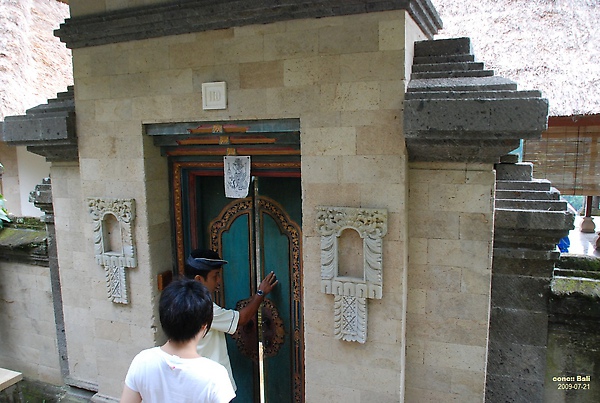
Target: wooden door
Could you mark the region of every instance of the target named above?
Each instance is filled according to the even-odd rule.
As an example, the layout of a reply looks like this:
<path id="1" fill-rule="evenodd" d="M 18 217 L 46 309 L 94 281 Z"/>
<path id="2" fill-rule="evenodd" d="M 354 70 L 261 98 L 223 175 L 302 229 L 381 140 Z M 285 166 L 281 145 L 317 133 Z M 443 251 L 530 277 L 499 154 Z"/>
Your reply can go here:
<path id="1" fill-rule="evenodd" d="M 227 199 L 224 194 L 223 177 L 190 174 L 187 201 L 189 216 L 194 218 L 190 228 L 190 249 L 201 247 L 216 250 L 229 263 L 223 268 L 221 289 L 215 297 L 220 306 L 232 309 L 242 307 L 248 298 L 256 292 L 257 285 L 270 270 L 276 273 L 279 283 L 263 304 L 258 317 L 242 328 L 233 337 L 227 336 L 228 350 L 237 387 L 236 403 L 257 402 L 268 402 L 279 403 L 303 401 L 303 351 L 301 265 L 301 191 L 299 178 L 273 177 L 254 177 L 251 186 L 250 195 L 242 199 Z"/>

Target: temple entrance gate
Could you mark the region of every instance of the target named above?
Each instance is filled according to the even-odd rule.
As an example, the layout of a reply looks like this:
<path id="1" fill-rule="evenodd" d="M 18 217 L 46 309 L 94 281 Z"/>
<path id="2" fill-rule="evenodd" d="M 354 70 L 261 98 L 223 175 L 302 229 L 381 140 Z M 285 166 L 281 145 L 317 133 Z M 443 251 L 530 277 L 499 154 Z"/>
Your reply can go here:
<path id="1" fill-rule="evenodd" d="M 247 122 L 224 125 L 218 124 L 203 125 L 181 124 L 149 125 L 146 129 L 165 155 L 169 157 L 177 271 L 183 273 L 183 262 L 190 250 L 197 248 L 209 248 L 215 250 L 228 262 L 222 270 L 222 284 L 214 299 L 221 306 L 231 309 L 243 306 L 254 293 L 263 277 L 273 270 L 280 283 L 266 298 L 256 318 L 241 328 L 232 336 L 227 335 L 228 350 L 237 387 L 235 403 L 258 402 L 300 402 L 304 400 L 304 349 L 302 308 L 301 227 L 301 189 L 297 121 L 286 120 L 270 122 Z M 230 198 L 225 196 L 223 155 L 251 155 L 251 177 L 248 197 Z"/>

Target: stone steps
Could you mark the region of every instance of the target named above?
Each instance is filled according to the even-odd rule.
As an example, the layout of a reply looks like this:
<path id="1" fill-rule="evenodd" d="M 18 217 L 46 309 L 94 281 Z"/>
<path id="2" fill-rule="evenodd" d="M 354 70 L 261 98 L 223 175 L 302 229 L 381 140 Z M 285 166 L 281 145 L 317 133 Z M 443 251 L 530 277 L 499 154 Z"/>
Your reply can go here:
<path id="1" fill-rule="evenodd" d="M 562 230 L 562 235 L 552 242 L 556 245 L 561 237 L 568 235 L 569 230 L 573 229 L 573 216 L 565 211 L 546 211 L 534 209 L 529 210 L 515 209 L 496 209 L 495 214 L 495 231 L 500 229 L 513 231 L 530 230 L 536 230 L 540 233 L 547 233 L 554 230 Z"/>
<path id="2" fill-rule="evenodd" d="M 415 56 L 413 59 L 413 67 L 418 65 L 427 64 L 434 64 L 438 63 L 442 64 L 447 63 L 466 63 L 475 61 L 475 56 L 472 54 L 454 54 L 452 55 L 447 55 Z"/>
<path id="3" fill-rule="evenodd" d="M 552 191 L 551 182 L 545 179 L 535 179 L 531 180 L 496 180 L 496 189 L 499 190 L 522 191 Z"/>
<path id="4" fill-rule="evenodd" d="M 489 77 L 494 75 L 494 72 L 491 70 L 468 70 L 463 70 L 439 71 L 426 71 L 418 73 L 413 72 L 411 75 L 411 79 L 424 79 L 447 78 L 477 77 Z"/>
<path id="5" fill-rule="evenodd" d="M 496 190 L 496 199 L 513 199 L 536 200 L 560 200 L 560 193 L 557 191 L 537 191 L 515 190 Z"/>
<path id="6" fill-rule="evenodd" d="M 414 90 L 414 91 L 405 93 L 405 99 L 457 99 L 466 100 L 473 99 L 477 100 L 486 99 L 504 99 L 527 98 L 533 98 L 538 97 L 542 94 L 538 91 L 517 91 L 519 92 L 504 90 L 499 90 L 492 93 L 488 91 L 457 91 L 451 92 L 430 90 L 421 92 Z"/>
<path id="7" fill-rule="evenodd" d="M 469 55 L 472 53 L 470 38 L 466 37 L 462 37 L 460 38 L 456 38 L 428 41 L 416 42 L 414 50 L 414 57 L 429 57 L 450 56 L 462 54 Z"/>
<path id="8" fill-rule="evenodd" d="M 437 92 L 441 91 L 460 92 L 469 91 L 486 92 L 485 99 L 496 99 L 495 95 L 497 91 L 517 91 L 517 84 L 511 80 L 499 76 L 479 77 L 468 76 L 466 77 L 443 78 L 417 79 L 411 79 L 407 88 L 407 92 L 426 92 L 433 91 Z"/>
<path id="9" fill-rule="evenodd" d="M 496 209 L 525 210 L 533 210 L 556 211 L 565 211 L 567 208 L 567 201 L 554 199 L 555 200 L 518 199 L 496 199 L 495 204 Z"/>
<path id="10" fill-rule="evenodd" d="M 412 70 L 413 73 L 430 72 L 441 72 L 464 71 L 479 71 L 484 69 L 484 63 L 480 62 L 438 62 L 434 63 L 426 63 L 413 65 Z"/>

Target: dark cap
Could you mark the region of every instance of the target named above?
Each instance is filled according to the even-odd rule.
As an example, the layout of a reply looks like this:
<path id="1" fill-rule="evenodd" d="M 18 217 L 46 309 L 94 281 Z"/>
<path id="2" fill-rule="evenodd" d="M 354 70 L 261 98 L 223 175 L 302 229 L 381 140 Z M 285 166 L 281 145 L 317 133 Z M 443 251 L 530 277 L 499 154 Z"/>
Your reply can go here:
<path id="1" fill-rule="evenodd" d="M 229 262 L 221 259 L 214 259 L 201 257 L 195 258 L 189 255 L 186 261 L 186 265 L 187 264 L 195 269 L 203 271 L 208 271 L 220 268 L 220 267 Z"/>

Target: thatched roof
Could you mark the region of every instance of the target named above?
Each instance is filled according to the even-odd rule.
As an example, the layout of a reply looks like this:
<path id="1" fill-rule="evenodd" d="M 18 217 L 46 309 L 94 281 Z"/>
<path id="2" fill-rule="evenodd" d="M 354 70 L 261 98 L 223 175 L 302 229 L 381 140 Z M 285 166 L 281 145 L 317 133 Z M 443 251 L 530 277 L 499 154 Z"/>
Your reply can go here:
<path id="1" fill-rule="evenodd" d="M 600 0 L 431 0 L 444 22 L 444 27 L 435 38 L 467 36 L 471 38 L 475 56 L 498 75 L 516 81 L 521 89 L 538 89 L 550 102 L 550 115 L 563 116 L 600 113 L 600 31 L 595 26 L 600 19 Z M 72 83 L 70 53 L 58 39 L 53 36 L 53 30 L 70 14 L 65 0 L 33 0 L 16 2 L 8 0 L 0 0 L 0 100 L 0 120 L 6 115 L 23 113 L 25 109 L 45 102 Z"/>
<path id="2" fill-rule="evenodd" d="M 57 93 L 65 91 L 73 83 L 71 53 L 52 33 L 69 15 L 69 8 L 65 3 L 52 0 L 30 0 L 24 1 L 0 0 L 0 122 L 5 116 L 24 114 L 26 109 L 45 103 L 48 99 L 55 98 Z"/>
<path id="3" fill-rule="evenodd" d="M 466 36 L 471 38 L 475 56 L 498 75 L 516 81 L 520 89 L 538 89 L 550 101 L 550 116 L 565 116 L 600 113 L 600 31 L 597 26 L 600 19 L 600 0 L 431 0 L 443 20 L 444 28 L 436 35 L 435 39 Z"/>

